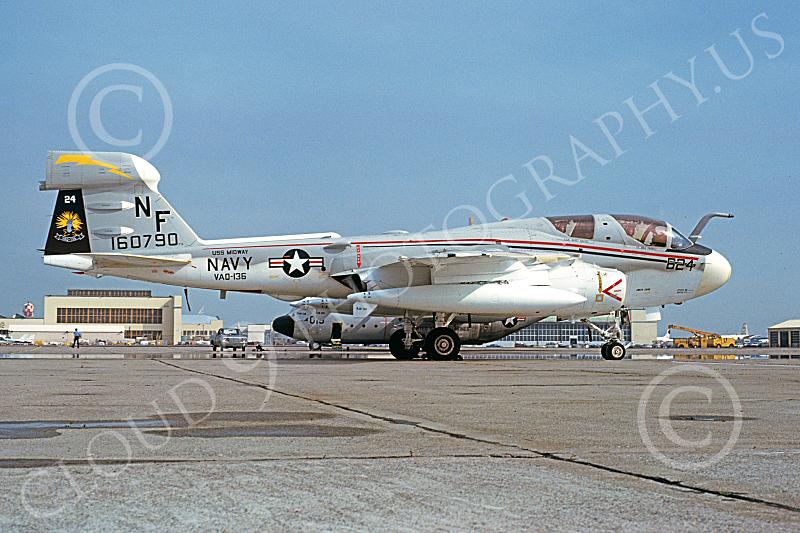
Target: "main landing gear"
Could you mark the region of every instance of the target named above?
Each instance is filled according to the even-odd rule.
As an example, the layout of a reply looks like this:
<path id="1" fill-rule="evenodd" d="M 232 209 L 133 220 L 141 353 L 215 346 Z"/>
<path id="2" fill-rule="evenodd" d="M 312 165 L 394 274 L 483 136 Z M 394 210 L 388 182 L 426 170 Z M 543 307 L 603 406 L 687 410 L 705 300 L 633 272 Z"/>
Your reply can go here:
<path id="1" fill-rule="evenodd" d="M 601 356 L 606 360 L 614 360 L 616 361 L 624 359 L 626 353 L 626 349 L 622 342 L 623 335 L 622 324 L 629 319 L 627 310 L 617 310 L 614 315 L 614 322 L 609 328 L 603 329 L 594 324 L 587 319 L 582 319 L 589 329 L 590 339 L 592 330 L 597 333 L 607 341 L 601 347 Z"/>
<path id="2" fill-rule="evenodd" d="M 421 346 L 420 343 L 415 343 L 406 349 L 405 342 L 406 333 L 402 330 L 398 330 L 391 335 L 389 341 L 389 346 L 391 354 L 398 360 L 410 360 L 416 358 L 419 354 Z"/>
<path id="3" fill-rule="evenodd" d="M 436 321 L 436 326 L 423 337 L 418 328 L 418 322 L 406 315 L 404 322 L 404 328 L 395 332 L 390 336 L 389 343 L 390 352 L 397 360 L 407 360 L 416 358 L 424 348 L 426 358 L 430 360 L 463 360 L 459 354 L 461 343 L 459 336 L 449 325 L 452 319 L 444 322 Z"/>
<path id="4" fill-rule="evenodd" d="M 425 339 L 425 351 L 428 359 L 435 360 L 463 360 L 459 354 L 461 343 L 457 334 L 450 327 L 436 327 L 428 333 Z"/>

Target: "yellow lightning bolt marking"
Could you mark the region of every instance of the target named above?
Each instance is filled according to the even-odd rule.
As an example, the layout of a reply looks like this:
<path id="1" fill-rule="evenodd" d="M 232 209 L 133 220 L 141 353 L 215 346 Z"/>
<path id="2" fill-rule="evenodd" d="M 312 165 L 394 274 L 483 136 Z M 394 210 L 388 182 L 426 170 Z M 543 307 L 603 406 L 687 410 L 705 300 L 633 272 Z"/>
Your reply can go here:
<path id="1" fill-rule="evenodd" d="M 60 156 L 55 163 L 57 165 L 67 163 L 75 163 L 79 165 L 93 165 L 108 168 L 111 173 L 128 178 L 129 179 L 134 180 L 135 178 L 121 171 L 118 167 L 105 162 L 94 159 L 90 155 L 72 154 Z"/>
<path id="2" fill-rule="evenodd" d="M 602 276 L 600 271 L 597 272 L 598 280 L 598 285 L 599 285 L 598 289 L 598 293 L 602 293 L 603 291 L 603 289 Z"/>

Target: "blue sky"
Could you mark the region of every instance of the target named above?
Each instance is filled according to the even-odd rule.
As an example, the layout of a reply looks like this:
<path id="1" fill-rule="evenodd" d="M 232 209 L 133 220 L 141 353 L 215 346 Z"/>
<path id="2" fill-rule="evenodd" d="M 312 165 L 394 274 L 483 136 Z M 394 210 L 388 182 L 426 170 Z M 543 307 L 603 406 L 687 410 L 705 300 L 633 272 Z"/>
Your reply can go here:
<path id="1" fill-rule="evenodd" d="M 19 312 L 28 299 L 41 306 L 42 294 L 60 294 L 68 287 L 148 287 L 161 294 L 173 288 L 108 279 L 92 280 L 44 266 L 36 249 L 43 245 L 55 195 L 36 191 L 43 176 L 47 149 L 76 149 L 66 114 L 73 90 L 91 70 L 112 63 L 133 63 L 153 73 L 169 94 L 175 118 L 164 148 L 151 159 L 162 174 L 161 190 L 202 237 L 213 238 L 321 231 L 349 234 L 460 225 L 472 213 L 455 207 L 469 204 L 491 220 L 486 191 L 501 178 L 514 175 L 496 188 L 491 207 L 500 215 L 519 216 L 526 211 L 519 194 L 533 207 L 529 215 L 628 211 L 665 218 L 687 233 L 702 214 L 714 210 L 734 212 L 735 220 L 713 222 L 702 241 L 728 256 L 735 270 L 731 283 L 712 295 L 665 311 L 665 321 L 733 332 L 745 321 L 756 331 L 798 314 L 797 234 L 800 62 L 800 7 L 790 2 L 636 3 L 367 2 L 318 3 L 8 2 L 0 5 L 0 117 L 0 178 L 4 184 L 2 248 L 8 260 L 0 284 L 0 314 Z M 142 155 L 154 146 L 164 124 L 163 108 L 153 85 L 131 73 L 115 71 L 94 79 L 78 97 L 76 127 L 91 149 L 116 150 L 94 134 L 89 118 L 92 98 L 113 83 L 141 86 L 142 99 L 122 90 L 110 93 L 101 104 L 102 123 L 110 135 L 123 140 L 142 132 L 141 144 L 124 149 Z M 225 302 L 209 291 L 192 291 L 193 309 L 223 316 L 228 321 L 266 322 L 287 306 L 267 297 L 231 294 Z M 570 134 L 595 151 L 606 165 L 585 157 L 580 163 L 585 179 L 571 186 L 551 182 L 549 201 L 523 165 L 545 154 L 563 179 L 576 180 Z M 673 121 L 662 106 L 644 114 L 655 134 L 646 139 L 625 99 L 644 109 L 658 98 L 649 85 L 656 81 L 680 119 Z M 625 122 L 617 141 L 625 152 L 618 157 L 593 120 L 608 112 L 618 112 Z M 727 78 L 706 49 L 713 46 L 733 74 L 748 72 L 750 61 L 732 33 L 737 30 L 753 55 L 751 72 L 738 81 Z M 706 100 L 700 106 L 690 90 L 663 77 L 670 71 L 688 80 L 690 58 L 695 58 L 695 84 Z M 782 38 L 754 34 L 750 23 L 762 13 L 755 26 Z"/>

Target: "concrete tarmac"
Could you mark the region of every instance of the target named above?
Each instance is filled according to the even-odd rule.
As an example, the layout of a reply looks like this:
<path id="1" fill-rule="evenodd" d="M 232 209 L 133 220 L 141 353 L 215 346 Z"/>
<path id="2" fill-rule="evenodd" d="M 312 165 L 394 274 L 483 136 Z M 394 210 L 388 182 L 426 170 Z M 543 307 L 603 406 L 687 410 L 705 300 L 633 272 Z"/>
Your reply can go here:
<path id="1" fill-rule="evenodd" d="M 682 361 L 522 360 L 487 359 L 450 362 L 375 360 L 272 360 L 173 359 L 0 360 L 0 487 L 0 531 L 80 530 L 306 530 L 425 529 L 672 530 L 699 529 L 796 530 L 800 527 L 800 362 L 793 360 Z"/>

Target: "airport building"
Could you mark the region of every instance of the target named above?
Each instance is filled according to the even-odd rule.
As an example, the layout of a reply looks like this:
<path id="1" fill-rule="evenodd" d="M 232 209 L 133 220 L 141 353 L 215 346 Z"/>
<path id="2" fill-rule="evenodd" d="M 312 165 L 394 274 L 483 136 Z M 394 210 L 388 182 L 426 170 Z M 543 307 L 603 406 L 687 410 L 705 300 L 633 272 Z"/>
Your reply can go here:
<path id="1" fill-rule="evenodd" d="M 70 342 L 75 328 L 79 329 L 85 342 L 90 343 L 102 340 L 110 343 L 120 342 L 125 339 L 144 340 L 166 345 L 173 345 L 183 340 L 208 340 L 212 333 L 223 326 L 223 321 L 217 317 L 204 315 L 182 315 L 182 296 L 153 296 L 150 290 L 70 289 L 66 295 L 49 295 L 44 297 L 44 314 L 42 318 L 22 318 L 0 319 L 0 333 L 16 338 L 30 338 L 44 342 Z"/>
<path id="2" fill-rule="evenodd" d="M 554 317 L 550 317 L 526 327 L 504 338 L 503 341 L 535 346 L 587 344 L 591 341 L 601 341 L 600 335 L 594 334 L 590 340 L 587 326 L 581 322 L 555 321 Z M 639 345 L 648 345 L 655 342 L 658 334 L 658 320 L 647 320 L 645 310 L 633 310 L 630 316 L 630 324 L 626 324 L 623 328 L 624 341 Z M 609 327 L 613 321 L 610 315 L 592 319 L 593 323 L 604 329 Z"/>
<path id="3" fill-rule="evenodd" d="M 800 347 L 800 319 L 794 319 L 782 322 L 768 328 L 769 344 L 772 348 L 783 347 L 790 347 L 795 348 Z"/>
<path id="4" fill-rule="evenodd" d="M 216 333 L 218 329 L 223 328 L 223 320 L 216 316 L 206 315 L 184 315 L 182 321 L 181 341 L 206 340 L 210 340 L 211 336 Z"/>
<path id="5" fill-rule="evenodd" d="M 284 344 L 280 337 L 287 338 L 282 335 L 278 334 L 273 335 L 272 327 L 271 324 L 250 324 L 245 327 L 247 331 L 248 342 L 254 344 L 259 344 L 263 346 L 270 346 L 276 344 Z"/>

